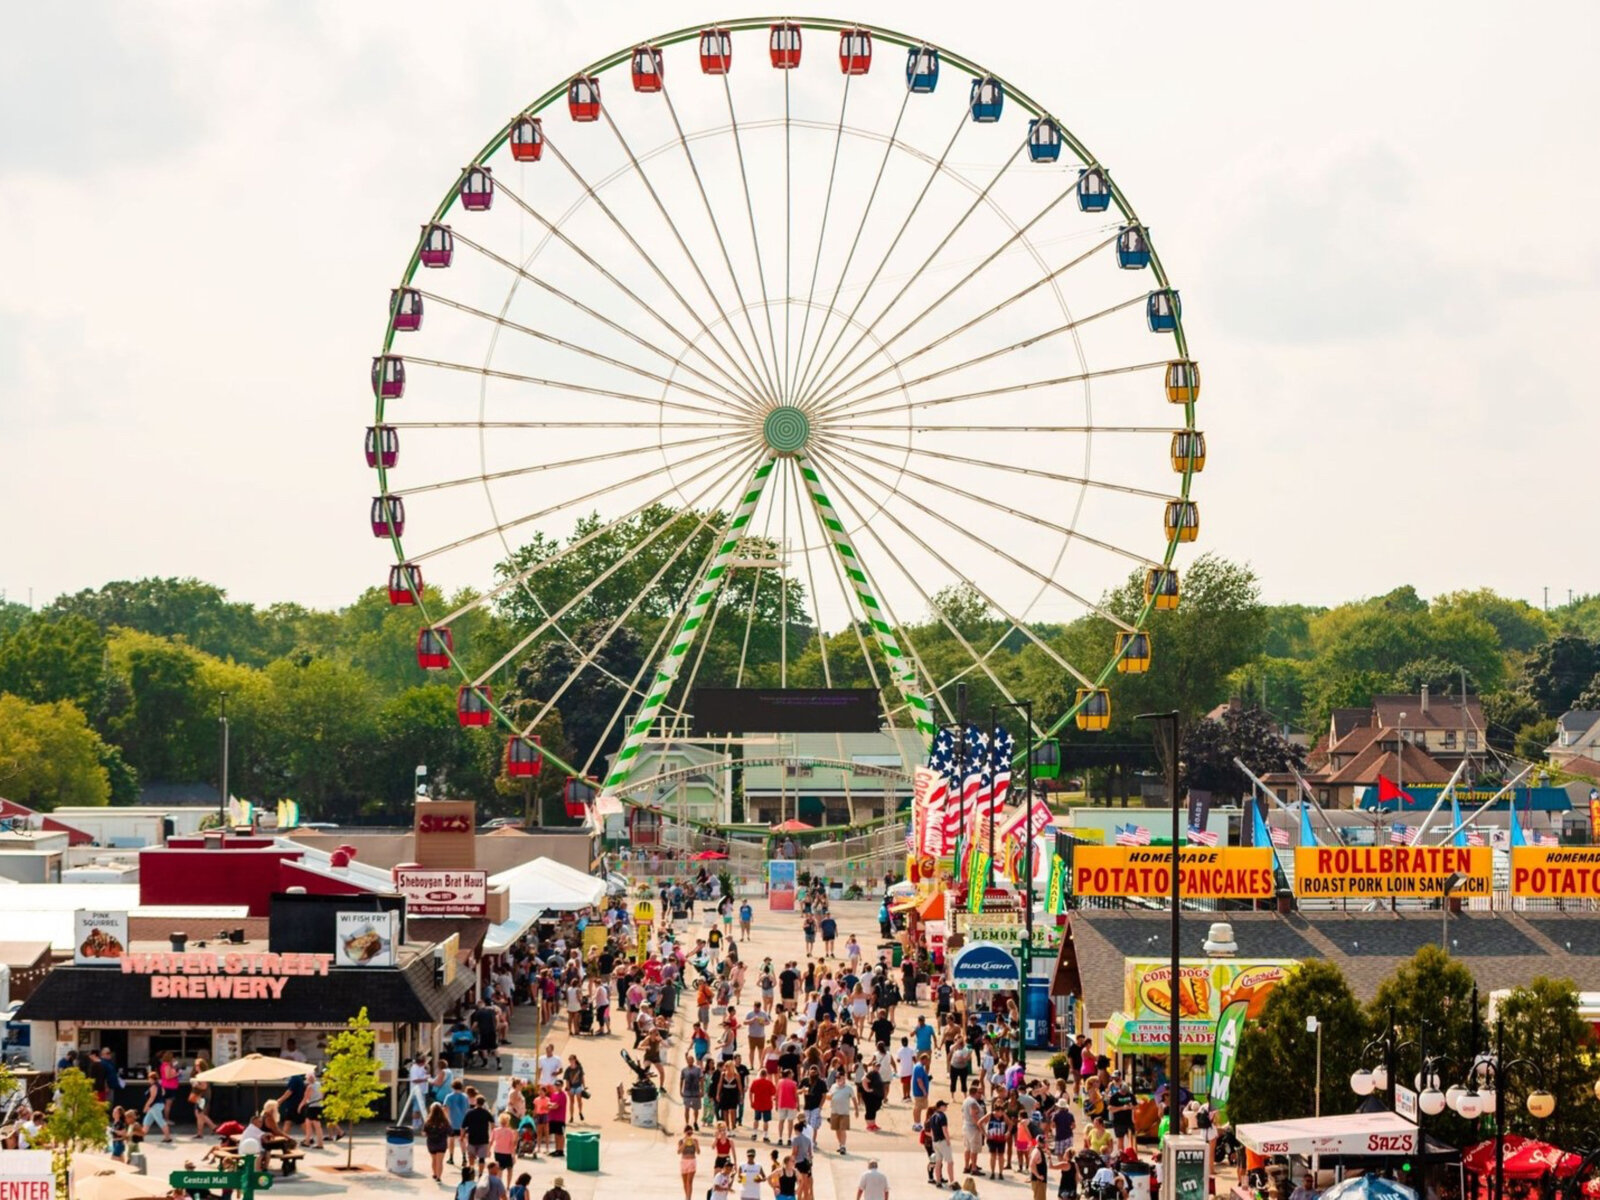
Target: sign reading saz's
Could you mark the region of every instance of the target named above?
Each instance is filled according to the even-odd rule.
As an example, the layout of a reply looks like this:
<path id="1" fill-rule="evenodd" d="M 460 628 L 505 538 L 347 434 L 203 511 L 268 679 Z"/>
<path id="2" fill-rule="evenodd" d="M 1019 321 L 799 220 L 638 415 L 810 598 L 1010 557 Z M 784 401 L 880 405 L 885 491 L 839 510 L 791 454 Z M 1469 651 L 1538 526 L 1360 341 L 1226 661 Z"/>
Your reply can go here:
<path id="1" fill-rule="evenodd" d="M 415 805 L 414 827 L 415 865 L 422 868 L 468 871 L 475 869 L 475 804 L 471 801 L 420 801 Z"/>

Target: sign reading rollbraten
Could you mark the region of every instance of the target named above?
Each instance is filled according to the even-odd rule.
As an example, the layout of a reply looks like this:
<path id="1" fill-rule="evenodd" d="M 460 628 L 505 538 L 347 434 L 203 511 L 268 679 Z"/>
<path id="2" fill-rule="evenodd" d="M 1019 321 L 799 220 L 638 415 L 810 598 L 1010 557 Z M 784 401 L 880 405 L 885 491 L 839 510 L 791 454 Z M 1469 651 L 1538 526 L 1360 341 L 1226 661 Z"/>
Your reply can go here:
<path id="1" fill-rule="evenodd" d="M 1461 876 L 1450 892 L 1456 897 L 1488 897 L 1492 890 L 1492 849 L 1488 847 L 1419 846 L 1376 846 L 1368 847 L 1300 848 L 1295 851 L 1296 874 L 1295 893 L 1302 898 L 1431 898 L 1443 895 L 1446 880 L 1453 874 Z"/>
<path id="2" fill-rule="evenodd" d="M 1073 893 L 1079 896 L 1171 896 L 1171 851 L 1167 848 L 1078 845 L 1073 850 L 1072 869 Z M 1179 850 L 1180 889 L 1183 897 L 1195 899 L 1271 899 L 1274 895 L 1273 851 L 1269 848 L 1220 848 L 1186 847 Z"/>
<path id="3" fill-rule="evenodd" d="M 1511 891 L 1514 896 L 1531 897 L 1590 899 L 1600 898 L 1600 847 L 1515 847 L 1511 849 Z"/>

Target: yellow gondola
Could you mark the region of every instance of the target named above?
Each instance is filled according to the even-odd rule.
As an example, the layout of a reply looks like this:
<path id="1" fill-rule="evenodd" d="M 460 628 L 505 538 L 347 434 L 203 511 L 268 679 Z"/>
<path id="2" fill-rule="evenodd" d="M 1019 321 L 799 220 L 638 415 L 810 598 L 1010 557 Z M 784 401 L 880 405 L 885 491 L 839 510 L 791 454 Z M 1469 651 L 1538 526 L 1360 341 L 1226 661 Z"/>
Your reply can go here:
<path id="1" fill-rule="evenodd" d="M 1187 472 L 1198 473 L 1204 470 L 1206 458 L 1205 434 L 1197 431 L 1187 430 L 1175 432 L 1172 437 L 1171 448 L 1171 460 L 1174 471 L 1181 474 Z"/>
<path id="2" fill-rule="evenodd" d="M 1105 689 L 1090 688 L 1078 688 L 1077 699 L 1076 725 L 1081 730 L 1092 732 L 1104 732 L 1110 724 L 1111 705 L 1110 693 Z"/>
<path id="3" fill-rule="evenodd" d="M 1197 401 L 1200 390 L 1200 375 L 1198 364 L 1191 359 L 1168 361 L 1165 376 L 1165 386 L 1169 402 L 1176 404 L 1188 404 Z"/>
<path id="4" fill-rule="evenodd" d="M 1126 674 L 1141 674 L 1148 671 L 1151 658 L 1151 646 L 1149 634 L 1141 632 L 1137 633 L 1117 632 L 1115 643 L 1115 650 L 1118 672 Z"/>
<path id="5" fill-rule="evenodd" d="M 1164 519 L 1165 532 L 1168 541 L 1189 542 L 1196 540 L 1199 527 L 1198 507 L 1196 502 L 1185 500 L 1173 500 L 1166 504 Z"/>
<path id="6" fill-rule="evenodd" d="M 1144 596 L 1147 601 L 1153 600 L 1155 609 L 1161 611 L 1170 611 L 1178 609 L 1180 596 L 1179 576 L 1176 570 L 1168 568 L 1150 568 L 1146 571 L 1144 583 Z"/>

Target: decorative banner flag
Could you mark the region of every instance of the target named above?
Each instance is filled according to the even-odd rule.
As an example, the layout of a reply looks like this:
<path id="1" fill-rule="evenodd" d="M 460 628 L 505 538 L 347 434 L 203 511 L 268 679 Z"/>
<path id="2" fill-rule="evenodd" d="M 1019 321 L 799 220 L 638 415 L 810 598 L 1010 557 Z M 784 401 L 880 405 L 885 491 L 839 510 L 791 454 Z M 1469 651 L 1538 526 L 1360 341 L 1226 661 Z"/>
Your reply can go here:
<path id="1" fill-rule="evenodd" d="M 1146 846 L 1151 844 L 1151 835 L 1148 828 L 1131 823 L 1127 825 L 1115 825 L 1115 837 L 1114 844 L 1120 846 Z"/>
<path id="2" fill-rule="evenodd" d="M 1219 838 L 1217 833 L 1207 830 L 1190 827 L 1185 833 L 1185 839 L 1188 843 L 1201 846 L 1218 846 Z"/>
<path id="3" fill-rule="evenodd" d="M 1016 746 L 1015 737 L 1002 727 L 996 727 L 993 733 L 990 757 L 991 789 L 989 804 L 989 812 L 997 814 L 1004 807 L 1009 789 Z"/>
<path id="4" fill-rule="evenodd" d="M 1415 807 L 1417 802 L 1394 781 L 1380 774 L 1378 788 L 1378 798 L 1379 804 L 1400 801 Z"/>
<path id="5" fill-rule="evenodd" d="M 1390 825 L 1389 843 L 1396 845 L 1410 845 L 1414 843 L 1416 836 L 1416 829 L 1398 822 Z"/>
<path id="6" fill-rule="evenodd" d="M 1237 1000 L 1227 1005 L 1220 1014 L 1217 1021 L 1209 1070 L 1210 1082 L 1209 1100 L 1214 1124 L 1225 1124 L 1233 1074 L 1237 1063 L 1240 1041 L 1250 1005 L 1248 1000 Z"/>
<path id="7" fill-rule="evenodd" d="M 1046 911 L 1053 915 L 1064 913 L 1066 909 L 1066 865 L 1064 859 L 1058 854 L 1052 852 L 1046 895 Z"/>
<path id="8" fill-rule="evenodd" d="M 987 735 L 975 726 L 969 725 L 966 730 L 965 760 L 962 777 L 962 803 L 966 818 L 966 831 L 969 837 L 976 828 L 978 817 L 988 811 L 988 803 L 992 781 L 992 769 Z"/>
<path id="9" fill-rule="evenodd" d="M 1300 837 L 1299 846 L 1304 847 L 1315 847 L 1319 844 L 1312 827 L 1310 817 L 1310 800 L 1303 800 L 1300 809 Z"/>
<path id="10" fill-rule="evenodd" d="M 1290 837 L 1287 831 L 1281 828 L 1275 826 L 1271 828 L 1269 836 L 1272 845 L 1277 848 L 1288 848 L 1290 844 Z"/>

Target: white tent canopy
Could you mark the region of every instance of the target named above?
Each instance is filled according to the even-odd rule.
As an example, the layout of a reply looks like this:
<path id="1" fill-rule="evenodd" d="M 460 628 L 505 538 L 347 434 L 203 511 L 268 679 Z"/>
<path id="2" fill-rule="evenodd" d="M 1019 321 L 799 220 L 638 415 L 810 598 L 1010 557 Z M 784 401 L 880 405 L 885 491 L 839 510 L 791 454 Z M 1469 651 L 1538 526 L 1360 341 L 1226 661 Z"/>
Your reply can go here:
<path id="1" fill-rule="evenodd" d="M 538 911 L 575 911 L 601 904 L 606 892 L 606 881 L 567 866 L 547 857 L 539 857 L 489 877 L 488 883 L 491 888 L 506 887 L 510 905 L 526 905 Z"/>
<path id="2" fill-rule="evenodd" d="M 1417 1126 L 1393 1112 L 1373 1112 L 1238 1125 L 1234 1130 L 1238 1138 L 1248 1148 L 1263 1155 L 1297 1155 L 1387 1156 L 1416 1153 Z"/>

